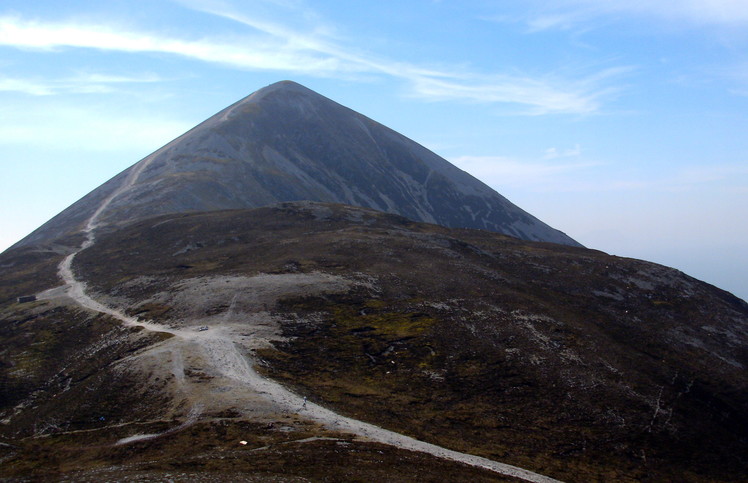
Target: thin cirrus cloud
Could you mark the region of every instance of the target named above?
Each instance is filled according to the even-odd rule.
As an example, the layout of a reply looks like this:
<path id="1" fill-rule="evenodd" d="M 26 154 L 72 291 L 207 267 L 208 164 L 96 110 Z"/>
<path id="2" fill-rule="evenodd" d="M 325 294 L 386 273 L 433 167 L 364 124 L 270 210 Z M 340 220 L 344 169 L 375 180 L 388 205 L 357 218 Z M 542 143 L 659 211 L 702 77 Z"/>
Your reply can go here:
<path id="1" fill-rule="evenodd" d="M 160 77 L 153 75 L 148 75 L 137 77 L 108 75 L 104 74 L 82 74 L 73 77 L 55 80 L 41 80 L 18 78 L 0 77 L 0 92 L 13 92 L 26 94 L 34 96 L 47 96 L 65 93 L 107 93 L 113 90 L 113 85 L 135 83 L 150 83 L 162 81 Z"/>
<path id="2" fill-rule="evenodd" d="M 598 111 L 602 100 L 615 97 L 620 89 L 603 85 L 604 81 L 631 70 L 630 66 L 611 68 L 573 80 L 494 74 L 481 75 L 467 73 L 464 68 L 447 70 L 431 69 L 396 61 L 379 59 L 341 47 L 335 42 L 292 31 L 277 23 L 265 21 L 240 13 L 224 4 L 219 8 L 214 3 L 191 0 L 181 0 L 182 4 L 199 11 L 234 21 L 272 36 L 287 39 L 292 43 L 339 60 L 343 63 L 356 66 L 355 71 L 382 74 L 407 81 L 410 96 L 430 100 L 449 100 L 488 103 L 517 104 L 527 107 L 526 114 L 572 113 L 587 114 Z"/>
<path id="3" fill-rule="evenodd" d="M 582 151 L 579 143 L 572 148 L 569 148 L 561 150 L 555 147 L 549 148 L 545 150 L 545 154 L 543 155 L 543 159 L 546 160 L 561 158 L 575 157 L 581 155 Z"/>
<path id="4" fill-rule="evenodd" d="M 140 151 L 153 149 L 163 143 L 163 139 L 172 139 L 189 129 L 190 125 L 186 122 L 155 116 L 146 119 L 135 115 L 112 118 L 106 111 L 94 106 L 71 106 L 43 100 L 43 109 L 36 105 L 0 105 L 0 146 L 9 147 L 21 147 L 25 150 L 49 149 L 57 151 L 64 150 L 99 152 Z M 67 121 L 63 124 L 59 123 L 60 118 Z"/>
<path id="5" fill-rule="evenodd" d="M 612 100 L 619 95 L 621 88 L 607 85 L 609 80 L 623 75 L 635 69 L 623 66 L 603 70 L 597 73 L 571 81 L 551 77 L 543 78 L 518 77 L 495 75 L 478 78 L 462 78 L 457 81 L 428 77 L 416 77 L 410 79 L 413 85 L 413 96 L 439 100 L 460 100 L 476 102 L 503 103 L 517 103 L 526 107 L 524 114 L 537 115 L 559 113 L 592 114 L 599 111 L 604 101 Z"/>
<path id="6" fill-rule="evenodd" d="M 0 92 L 14 92 L 32 95 L 35 96 L 43 96 L 55 94 L 55 89 L 47 83 L 27 79 L 7 78 L 0 78 Z"/>
<path id="7" fill-rule="evenodd" d="M 689 26 L 741 27 L 748 24 L 748 10 L 745 0 L 682 0 L 675 2 L 671 0 L 651 0 L 643 1 L 621 0 L 562 0 L 549 4 L 545 2 L 533 2 L 541 6 L 541 12 L 527 21 L 531 31 L 539 31 L 551 29 L 568 29 L 580 26 L 603 17 L 622 16 L 646 18 Z"/>
<path id="8" fill-rule="evenodd" d="M 452 163 L 476 176 L 500 191 L 509 188 L 519 188 L 533 192 L 601 193 L 626 192 L 683 192 L 696 190 L 703 184 L 724 181 L 727 174 L 738 175 L 748 171 L 732 166 L 724 166 L 715 173 L 700 177 L 700 170 L 680 170 L 658 178 L 638 175 L 634 172 L 622 173 L 612 176 L 610 170 L 611 166 L 599 161 L 579 159 L 583 151 L 578 144 L 571 148 L 560 149 L 555 147 L 546 149 L 543 155 L 537 159 L 531 160 L 499 156 L 463 156 L 451 158 Z"/>
<path id="9" fill-rule="evenodd" d="M 231 11 L 203 10 L 204 13 L 228 19 L 249 28 L 248 38 L 241 42 L 231 39 L 206 38 L 187 40 L 103 25 L 30 21 L 11 16 L 0 17 L 0 45 L 54 52 L 63 48 L 83 48 L 132 53 L 165 53 L 213 64 L 220 64 L 243 70 L 272 70 L 322 76 L 373 74 L 404 80 L 411 96 L 431 100 L 440 100 L 521 105 L 530 114 L 566 113 L 587 114 L 598 111 L 603 100 L 615 97 L 617 90 L 610 86 L 611 78 L 626 70 L 620 68 L 607 70 L 573 79 L 492 74 L 471 74 L 462 69 L 431 69 L 395 60 L 379 58 L 358 52 L 353 48 L 344 48 L 324 34 L 304 34 L 285 27 L 281 24 L 260 20 Z M 9 83 L 4 88 L 42 96 L 55 92 L 55 86 L 43 83 Z"/>
<path id="10" fill-rule="evenodd" d="M 153 52 L 172 54 L 212 63 L 226 64 L 234 67 L 302 71 L 306 70 L 321 72 L 341 68 L 335 64 L 335 59 L 327 59 L 305 55 L 298 49 L 281 48 L 276 44 L 253 40 L 251 48 L 243 48 L 230 43 L 211 40 L 188 40 L 171 38 L 148 33 L 123 30 L 112 26 L 94 25 L 79 23 L 53 23 L 28 21 L 15 17 L 0 17 L 0 44 L 18 48 L 52 50 L 65 47 L 83 48 L 134 53 Z"/>
<path id="11" fill-rule="evenodd" d="M 569 113 L 591 113 L 599 110 L 598 93 L 589 93 L 575 89 L 564 90 L 555 88 L 545 82 L 532 79 L 525 79 L 523 83 L 519 78 L 497 78 L 479 83 L 461 82 L 430 77 L 417 77 L 411 79 L 412 85 L 411 96 L 433 100 L 460 100 L 476 102 L 499 103 L 515 103 L 528 107 L 527 114 Z"/>
<path id="12" fill-rule="evenodd" d="M 549 184 L 558 186 L 560 177 L 572 177 L 576 179 L 581 172 L 586 172 L 602 164 L 588 161 L 572 160 L 581 151 L 576 145 L 574 149 L 560 151 L 562 155 L 558 155 L 553 158 L 567 157 L 566 162 L 549 162 L 551 158 L 546 157 L 540 162 L 536 161 L 532 162 L 499 156 L 462 156 L 453 158 L 449 161 L 495 186 L 534 186 L 539 188 Z M 558 153 L 558 149 L 550 147 L 551 152 Z"/>

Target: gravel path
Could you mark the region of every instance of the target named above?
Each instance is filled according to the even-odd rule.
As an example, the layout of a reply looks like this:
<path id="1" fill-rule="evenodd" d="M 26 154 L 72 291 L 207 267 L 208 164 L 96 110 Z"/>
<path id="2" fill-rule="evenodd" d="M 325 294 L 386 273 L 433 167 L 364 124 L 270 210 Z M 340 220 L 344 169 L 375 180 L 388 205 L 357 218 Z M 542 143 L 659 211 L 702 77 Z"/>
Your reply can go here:
<path id="1" fill-rule="evenodd" d="M 110 195 L 90 218 L 86 226 L 87 238 L 80 249 L 66 257 L 59 265 L 59 274 L 66 286 L 66 294 L 85 308 L 112 316 L 128 326 L 141 326 L 147 330 L 170 333 L 181 339 L 197 343 L 202 350 L 206 361 L 221 375 L 248 387 L 265 397 L 282 410 L 296 413 L 322 424 L 330 429 L 352 433 L 368 440 L 385 444 L 408 450 L 426 453 L 437 457 L 462 463 L 532 482 L 556 482 L 557 480 L 517 467 L 480 457 L 451 450 L 378 427 L 374 425 L 340 415 L 319 405 L 307 401 L 278 383 L 264 377 L 257 373 L 234 341 L 236 335 L 228 328 L 212 328 L 206 331 L 197 331 L 192 328 L 179 329 L 140 320 L 129 316 L 120 310 L 105 305 L 95 300 L 87 294 L 85 283 L 76 279 L 72 266 L 75 256 L 95 243 L 95 231 L 99 217 L 114 199 L 134 184 L 142 170 L 149 164 L 147 160 L 132 171 L 121 187 Z M 117 444 L 123 444 L 162 435 L 136 435 Z M 197 418 L 199 413 L 192 411 L 188 423 Z"/>

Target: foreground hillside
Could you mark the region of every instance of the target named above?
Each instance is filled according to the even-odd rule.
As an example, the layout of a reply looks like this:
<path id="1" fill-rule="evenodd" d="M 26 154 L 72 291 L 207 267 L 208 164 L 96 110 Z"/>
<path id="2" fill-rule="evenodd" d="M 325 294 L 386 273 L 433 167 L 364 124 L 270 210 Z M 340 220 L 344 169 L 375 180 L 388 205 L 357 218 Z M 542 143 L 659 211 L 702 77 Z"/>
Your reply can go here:
<path id="1" fill-rule="evenodd" d="M 534 470 L 565 481 L 738 480 L 748 472 L 748 374 L 748 305 L 727 293 L 669 268 L 580 248 L 529 242 L 481 231 L 452 230 L 363 209 L 310 203 L 291 203 L 248 211 L 228 211 L 154 218 L 105 235 L 76 257 L 73 269 L 97 299 L 170 329 L 160 333 L 124 327 L 109 317 L 84 310 L 58 291 L 44 292 L 36 303 L 17 304 L 14 297 L 54 288 L 60 254 L 22 249 L 2 254 L 0 342 L 4 348 L 0 360 L 3 475 L 158 475 L 168 471 L 219 476 L 350 479 L 512 481 L 485 471 L 365 441 L 310 421 L 303 410 L 279 409 L 220 370 L 198 339 L 173 334 L 232 334 L 236 347 L 268 376 L 281 381 L 312 403 L 445 447 Z M 137 439 L 138 433 L 161 436 Z"/>

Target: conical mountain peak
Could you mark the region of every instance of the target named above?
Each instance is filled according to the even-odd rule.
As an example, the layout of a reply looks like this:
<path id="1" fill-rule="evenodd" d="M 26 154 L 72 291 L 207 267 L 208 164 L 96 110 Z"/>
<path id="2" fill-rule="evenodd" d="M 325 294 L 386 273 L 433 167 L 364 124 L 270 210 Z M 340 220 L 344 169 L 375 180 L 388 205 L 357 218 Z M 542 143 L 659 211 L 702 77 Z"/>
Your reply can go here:
<path id="1" fill-rule="evenodd" d="M 318 93 L 296 82 L 289 80 L 283 80 L 267 86 L 255 92 L 254 94 L 260 97 L 272 93 L 289 94 L 293 93 L 314 96 L 321 97 Z"/>
<path id="2" fill-rule="evenodd" d="M 484 229 L 531 240 L 578 245 L 574 240 L 538 220 L 514 205 L 489 187 L 412 140 L 293 81 L 281 81 L 263 88 L 228 107 L 152 154 L 92 192 L 21 242 L 25 244 L 48 242 L 80 229 L 104 199 L 111 198 L 98 217 L 99 226 L 115 226 L 160 214 L 258 207 L 280 202 L 306 200 L 354 205 L 402 215 L 412 219 L 452 227 Z"/>
<path id="3" fill-rule="evenodd" d="M 292 102 L 303 98 L 320 100 L 323 99 L 330 101 L 312 90 L 302 85 L 290 80 L 283 80 L 267 86 L 254 92 L 226 109 L 228 110 L 240 106 L 265 102 Z"/>
<path id="4" fill-rule="evenodd" d="M 333 103 L 335 102 L 302 85 L 290 80 L 285 80 L 270 85 L 258 90 L 225 109 L 211 119 L 226 121 L 238 119 L 242 121 L 242 116 L 251 115 L 261 108 L 290 110 L 295 111 L 295 116 L 307 116 L 314 113 L 309 109 L 312 105 L 319 104 Z"/>

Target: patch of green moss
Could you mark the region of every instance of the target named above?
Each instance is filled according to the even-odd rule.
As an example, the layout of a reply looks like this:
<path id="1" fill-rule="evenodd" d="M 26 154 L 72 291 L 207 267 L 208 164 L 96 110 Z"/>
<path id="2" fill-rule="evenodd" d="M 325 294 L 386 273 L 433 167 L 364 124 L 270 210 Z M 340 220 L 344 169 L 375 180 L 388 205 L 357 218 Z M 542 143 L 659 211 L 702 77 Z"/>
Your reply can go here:
<path id="1" fill-rule="evenodd" d="M 652 304 L 656 306 L 670 306 L 674 305 L 670 302 L 665 300 L 652 300 Z"/>
<path id="2" fill-rule="evenodd" d="M 329 308 L 332 315 L 332 322 L 341 329 L 346 331 L 379 336 L 389 340 L 415 337 L 434 326 L 435 319 L 423 313 L 407 313 L 396 311 L 388 311 L 383 309 L 383 302 L 379 301 L 367 301 L 363 307 L 377 306 L 380 308 L 371 310 L 363 309 L 359 310 L 355 307 L 336 305 Z"/>

